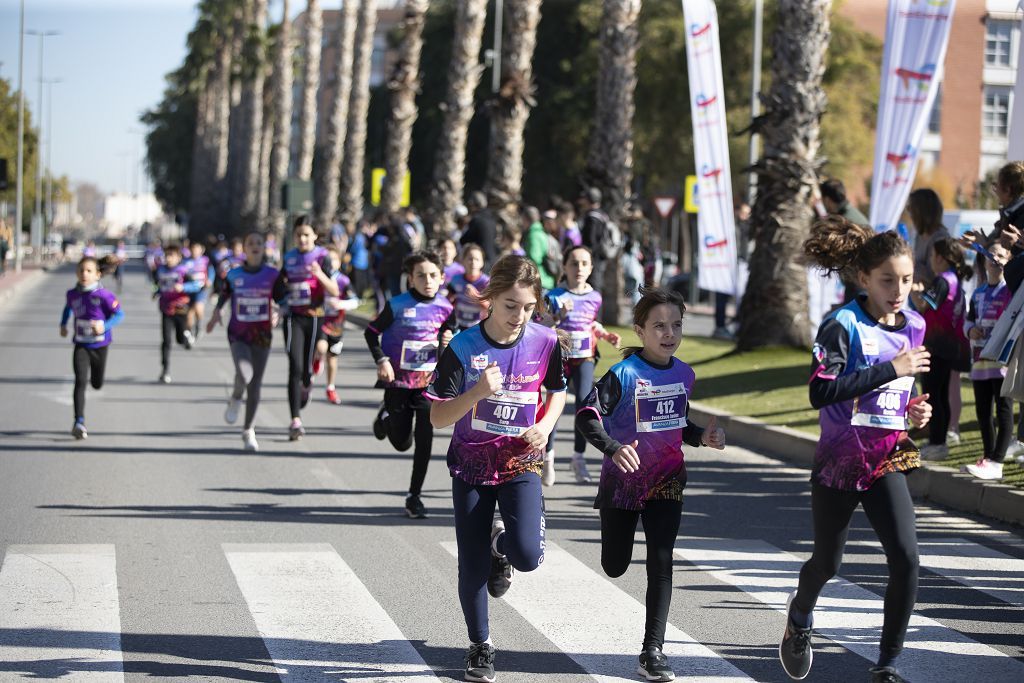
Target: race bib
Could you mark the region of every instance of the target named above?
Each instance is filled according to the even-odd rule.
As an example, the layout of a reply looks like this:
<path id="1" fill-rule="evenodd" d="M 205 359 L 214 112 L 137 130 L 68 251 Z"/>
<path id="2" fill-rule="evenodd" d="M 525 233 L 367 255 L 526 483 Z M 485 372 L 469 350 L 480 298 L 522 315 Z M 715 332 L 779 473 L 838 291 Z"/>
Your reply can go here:
<path id="1" fill-rule="evenodd" d="M 309 306 L 312 302 L 312 296 L 310 282 L 304 282 L 289 283 L 289 291 L 288 302 L 290 306 Z"/>
<path id="2" fill-rule="evenodd" d="M 591 332 L 587 331 L 570 331 L 571 347 L 567 357 L 577 359 L 593 357 L 594 353 L 593 344 L 593 336 Z"/>
<path id="3" fill-rule="evenodd" d="M 179 275 L 176 273 L 167 273 L 169 274 L 164 274 L 159 277 L 159 288 L 161 292 L 169 292 L 174 291 L 175 287 L 179 282 Z"/>
<path id="4" fill-rule="evenodd" d="M 438 341 L 418 341 L 408 340 L 403 342 L 401 353 L 400 368 L 409 371 L 433 371 L 437 366 Z"/>
<path id="5" fill-rule="evenodd" d="M 482 311 L 479 305 L 460 301 L 455 306 L 457 320 L 460 326 L 465 327 L 470 327 L 477 324 L 480 320 Z"/>
<path id="6" fill-rule="evenodd" d="M 914 384 L 914 377 L 901 377 L 890 382 L 854 400 L 851 425 L 903 431 L 908 428 L 906 412 Z"/>
<path id="7" fill-rule="evenodd" d="M 104 340 L 104 324 L 102 320 L 86 320 L 76 319 L 75 324 L 75 334 L 74 339 L 75 343 L 88 344 L 99 342 Z M 98 322 L 101 331 L 97 334 L 94 330 L 93 324 Z"/>
<path id="8" fill-rule="evenodd" d="M 539 394 L 535 392 L 502 391 L 479 402 L 474 406 L 471 425 L 473 429 L 499 435 L 518 436 L 530 429 L 536 422 Z"/>
<path id="9" fill-rule="evenodd" d="M 236 319 L 240 322 L 249 323 L 262 322 L 266 322 L 270 320 L 270 303 L 268 298 L 258 297 L 236 297 Z"/>
<path id="10" fill-rule="evenodd" d="M 636 387 L 635 392 L 636 427 L 638 432 L 654 432 L 672 429 L 680 429 L 686 426 L 687 422 L 685 415 L 686 405 L 686 389 L 684 383 L 677 384 Z"/>

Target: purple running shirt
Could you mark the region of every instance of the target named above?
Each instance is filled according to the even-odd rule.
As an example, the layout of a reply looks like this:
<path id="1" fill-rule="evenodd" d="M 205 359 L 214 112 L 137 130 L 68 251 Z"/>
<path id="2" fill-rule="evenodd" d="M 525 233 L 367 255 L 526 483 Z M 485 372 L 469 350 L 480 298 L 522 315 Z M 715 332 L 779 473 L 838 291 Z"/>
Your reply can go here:
<path id="1" fill-rule="evenodd" d="M 110 329 L 104 325 L 103 332 L 96 334 L 94 327 L 94 321 L 106 321 L 113 317 L 121 309 L 119 301 L 113 293 L 101 287 L 86 291 L 76 286 L 66 292 L 66 306 L 71 309 L 74 318 L 73 339 L 74 343 L 89 348 L 98 348 L 110 345 L 112 338 Z"/>

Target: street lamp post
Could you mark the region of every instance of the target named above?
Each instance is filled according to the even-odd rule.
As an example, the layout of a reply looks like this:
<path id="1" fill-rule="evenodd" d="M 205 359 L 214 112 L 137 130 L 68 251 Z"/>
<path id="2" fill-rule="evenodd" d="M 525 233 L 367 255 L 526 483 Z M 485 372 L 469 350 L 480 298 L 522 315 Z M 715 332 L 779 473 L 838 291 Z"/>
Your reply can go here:
<path id="1" fill-rule="evenodd" d="M 42 211 L 42 159 L 37 151 L 36 186 L 35 207 L 31 225 L 31 239 L 33 251 L 33 262 L 41 263 L 42 233 L 43 216 Z M 42 138 L 42 124 L 44 69 L 44 38 L 55 36 L 60 32 L 51 30 L 43 31 L 28 30 L 25 35 L 36 35 L 39 39 L 39 70 L 38 85 L 39 121 L 38 128 L 40 141 Z"/>
<path id="2" fill-rule="evenodd" d="M 46 79 L 47 89 L 47 99 L 48 103 L 47 110 L 46 155 L 47 183 L 47 199 L 45 215 L 43 240 L 44 244 L 48 243 L 50 232 L 53 226 L 54 218 L 53 187 L 53 172 L 51 162 L 53 143 L 52 122 L 53 102 L 52 85 L 62 82 L 61 78 Z"/>
<path id="3" fill-rule="evenodd" d="M 24 39 L 24 0 L 20 2 L 18 80 L 18 117 L 16 179 L 16 217 L 14 229 L 15 255 L 15 272 L 20 272 L 22 268 L 22 225 L 23 219 L 24 181 L 24 92 L 23 71 Z"/>
<path id="4" fill-rule="evenodd" d="M 755 5 L 753 57 L 751 96 L 751 119 L 756 118 L 760 113 L 761 66 L 762 56 L 763 8 L 763 0 L 756 0 Z M 751 168 L 756 164 L 759 154 L 759 138 L 758 134 L 751 134 L 749 150 L 749 164 Z M 756 198 L 757 184 L 757 174 L 752 169 L 749 174 L 748 185 L 747 203 L 752 206 Z"/>

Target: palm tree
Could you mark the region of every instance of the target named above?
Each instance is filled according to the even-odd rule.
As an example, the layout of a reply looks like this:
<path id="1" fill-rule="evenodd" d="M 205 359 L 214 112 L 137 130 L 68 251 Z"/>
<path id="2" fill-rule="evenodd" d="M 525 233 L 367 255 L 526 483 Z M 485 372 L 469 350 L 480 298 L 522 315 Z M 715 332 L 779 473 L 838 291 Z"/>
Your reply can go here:
<path id="1" fill-rule="evenodd" d="M 602 208 L 617 225 L 624 225 L 626 203 L 631 191 L 633 164 L 633 137 L 634 93 L 636 85 L 636 55 L 639 35 L 638 28 L 641 0 L 604 0 L 600 31 L 599 64 L 595 121 L 590 141 L 585 177 L 588 185 L 598 187 L 602 192 Z M 603 311 L 605 322 L 618 324 L 620 315 L 620 297 L 624 287 L 622 270 L 612 261 L 606 269 L 601 288 L 605 296 Z"/>
<path id="2" fill-rule="evenodd" d="M 345 0 L 340 9 L 337 29 L 334 35 L 336 86 L 327 117 L 321 145 L 323 151 L 321 159 L 314 167 L 314 194 L 317 220 L 320 225 L 328 225 L 337 213 L 342 154 L 346 138 L 349 106 L 352 84 L 353 47 L 357 18 L 357 4 L 352 0 Z"/>
<path id="3" fill-rule="evenodd" d="M 488 0 L 464 0 L 456 4 L 451 60 L 448 68 L 447 91 L 443 106 L 443 120 L 435 164 L 431 206 L 435 222 L 435 230 L 447 235 L 454 227 L 453 216 L 455 207 L 463 200 L 467 133 L 474 110 L 474 94 L 483 69 L 479 62 L 479 58 Z"/>
<path id="4" fill-rule="evenodd" d="M 275 80 L 274 102 L 275 106 L 273 145 L 271 150 L 269 194 L 271 227 L 279 233 L 284 231 L 285 215 L 280 203 L 281 191 L 289 169 L 292 110 L 292 91 L 293 75 L 290 7 L 289 0 L 283 0 L 283 14 L 277 41 L 274 60 Z"/>
<path id="5" fill-rule="evenodd" d="M 299 131 L 299 143 L 296 164 L 296 177 L 305 180 L 310 180 L 312 171 L 316 130 L 317 96 L 320 82 L 321 40 L 323 24 L 319 0 L 308 0 L 303 41 L 303 48 L 305 56 L 303 64 L 303 86 L 300 104 Z"/>
<path id="6" fill-rule="evenodd" d="M 541 0 L 509 0 L 505 5 L 505 23 L 500 90 L 491 103 L 491 135 L 489 151 L 487 179 L 484 186 L 490 204 L 499 208 L 499 215 L 511 203 L 520 201 L 523 170 L 524 131 L 532 107 L 536 104 L 533 98 L 532 60 L 536 42 L 536 29 L 539 22 Z M 503 216 L 504 221 L 516 220 L 514 216 Z"/>
<path id="7" fill-rule="evenodd" d="M 763 155 L 756 165 L 758 192 L 751 219 L 754 230 L 755 249 L 750 260 L 750 284 L 741 303 L 738 349 L 746 349 L 771 345 L 807 346 L 810 336 L 805 265 L 801 264 L 800 254 L 814 216 L 809 199 L 816 182 L 817 153 L 820 145 L 819 123 L 826 106 L 826 96 L 821 86 L 829 40 L 831 0 L 779 0 L 777 26 L 772 39 L 771 87 L 763 99 L 764 111 L 751 128 L 762 135 Z"/>
<path id="8" fill-rule="evenodd" d="M 265 82 L 262 100 L 262 109 L 263 113 L 258 162 L 256 218 L 265 226 L 269 228 L 270 202 L 271 154 L 274 142 L 274 132 L 276 113 L 275 95 L 278 89 L 277 82 L 279 75 L 276 70 L 272 68 Z M 276 44 L 279 27 L 272 27 L 268 32 L 272 44 Z"/>
<path id="9" fill-rule="evenodd" d="M 268 6 L 268 0 L 246 0 L 244 45 L 242 49 L 241 70 L 241 97 L 236 111 L 239 121 L 237 131 L 239 142 L 237 159 L 232 160 L 232 172 L 234 209 L 231 218 L 236 230 L 243 232 L 256 228 L 261 215 L 259 211 L 260 163 L 263 129 L 263 106 L 266 65 L 265 38 Z"/>
<path id="10" fill-rule="evenodd" d="M 387 128 L 387 143 L 385 151 L 385 165 L 386 175 L 382 187 L 380 205 L 382 210 L 390 213 L 399 210 L 411 145 L 412 128 L 418 114 L 416 99 L 420 84 L 420 59 L 423 43 L 422 36 L 428 4 L 427 0 L 407 0 L 402 28 L 403 36 L 398 59 L 389 82 L 391 112 Z"/>
<path id="11" fill-rule="evenodd" d="M 360 0 L 359 14 L 354 43 L 353 78 L 348 117 L 348 129 L 346 135 L 341 190 L 341 208 L 343 223 L 353 223 L 361 217 L 363 209 L 365 151 L 367 131 L 367 118 L 370 96 L 369 85 L 374 36 L 376 28 L 377 14 L 375 0 Z"/>

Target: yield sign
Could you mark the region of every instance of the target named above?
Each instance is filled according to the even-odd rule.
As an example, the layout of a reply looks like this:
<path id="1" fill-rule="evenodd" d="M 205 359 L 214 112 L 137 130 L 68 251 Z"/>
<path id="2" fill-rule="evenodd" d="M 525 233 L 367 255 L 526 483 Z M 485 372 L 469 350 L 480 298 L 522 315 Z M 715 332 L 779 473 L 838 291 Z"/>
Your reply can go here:
<path id="1" fill-rule="evenodd" d="M 661 196 L 653 199 L 654 204 L 659 215 L 663 218 L 668 218 L 677 201 L 672 197 Z"/>

